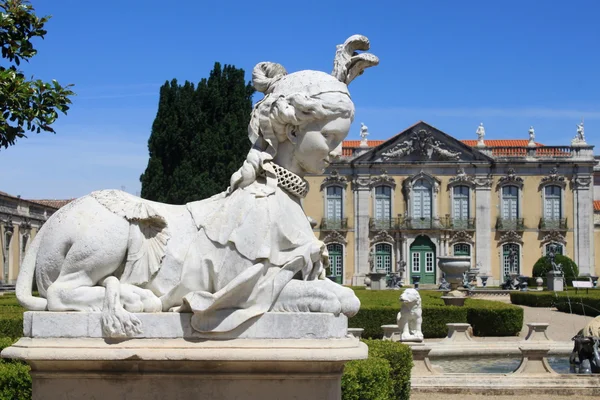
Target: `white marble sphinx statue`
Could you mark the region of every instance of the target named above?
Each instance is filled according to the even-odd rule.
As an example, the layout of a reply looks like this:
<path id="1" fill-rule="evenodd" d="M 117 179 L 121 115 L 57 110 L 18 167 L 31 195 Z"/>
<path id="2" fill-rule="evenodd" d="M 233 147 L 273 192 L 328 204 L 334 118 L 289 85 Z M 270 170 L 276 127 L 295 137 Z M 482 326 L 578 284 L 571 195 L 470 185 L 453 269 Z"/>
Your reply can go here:
<path id="1" fill-rule="evenodd" d="M 324 278 L 329 256 L 324 243 L 316 239 L 300 202 L 309 189 L 304 174 L 321 173 L 339 153 L 354 116 L 354 107 L 347 85 L 366 68 L 379 63 L 373 54 L 356 52 L 369 50 L 367 37 L 356 35 L 337 47 L 332 74 L 308 70 L 288 74 L 282 65 L 269 62 L 259 63 L 252 72 L 253 84 L 265 97 L 254 106 L 249 127 L 249 136 L 252 146 L 241 168 L 233 173 L 228 190 L 207 199 L 179 206 L 148 201 L 117 190 L 98 191 L 73 201 L 49 218 L 31 244 L 19 274 L 16 291 L 19 302 L 28 310 L 102 312 L 103 335 L 110 337 L 134 336 L 142 331 L 140 320 L 131 313 L 179 311 L 193 313 L 192 327 L 199 332 L 229 332 L 245 322 L 268 311 L 342 313 L 350 317 L 358 311 L 360 304 L 353 291 Z M 34 278 L 40 297 L 31 295 Z"/>

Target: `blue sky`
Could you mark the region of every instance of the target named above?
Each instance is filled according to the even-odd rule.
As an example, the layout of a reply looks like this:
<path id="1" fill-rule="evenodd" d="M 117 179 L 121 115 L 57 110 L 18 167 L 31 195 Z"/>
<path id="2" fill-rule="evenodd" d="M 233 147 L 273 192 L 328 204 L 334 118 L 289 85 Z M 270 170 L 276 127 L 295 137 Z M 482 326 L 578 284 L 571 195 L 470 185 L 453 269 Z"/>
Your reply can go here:
<path id="1" fill-rule="evenodd" d="M 172 78 L 197 82 L 208 75 L 215 61 L 245 69 L 249 80 L 252 67 L 260 61 L 278 61 L 290 72 L 305 69 L 331 71 L 335 46 L 357 32 L 371 39 L 371 51 L 380 58 L 380 66 L 368 70 L 349 86 L 358 111 L 348 139 L 357 139 L 361 121 L 368 125 L 371 139 L 386 139 L 422 119 L 458 139 L 475 139 L 478 123 L 484 122 L 487 139 L 527 139 L 529 125 L 535 126 L 536 140 L 548 145 L 569 144 L 583 116 L 588 143 L 600 145 L 600 25 L 597 20 L 600 4 L 597 0 L 555 1 L 512 0 L 498 1 L 318 1 L 286 2 L 265 0 L 223 2 L 132 0 L 64 0 L 32 1 L 38 15 L 52 14 L 46 39 L 34 42 L 40 52 L 26 67 L 26 72 L 42 79 L 76 84 L 72 109 L 55 124 L 56 134 L 32 135 L 0 153 L 0 190 L 27 198 L 68 198 L 81 196 L 95 189 L 120 188 L 135 194 L 140 190 L 139 177 L 148 163 L 147 142 L 157 109 L 159 86 Z"/>

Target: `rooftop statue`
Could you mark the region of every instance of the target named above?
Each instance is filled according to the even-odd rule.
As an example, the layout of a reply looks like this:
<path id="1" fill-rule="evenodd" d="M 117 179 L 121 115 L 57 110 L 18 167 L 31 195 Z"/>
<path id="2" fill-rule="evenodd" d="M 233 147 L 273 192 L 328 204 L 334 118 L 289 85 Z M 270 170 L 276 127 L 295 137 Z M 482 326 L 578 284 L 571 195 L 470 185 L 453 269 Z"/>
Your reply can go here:
<path id="1" fill-rule="evenodd" d="M 308 70 L 288 74 L 281 64 L 262 62 L 254 68 L 252 78 L 254 87 L 266 96 L 254 106 L 248 131 L 252 146 L 242 167 L 232 175 L 229 189 L 208 199 L 179 206 L 148 201 L 117 190 L 97 191 L 72 202 L 55 213 L 44 225 L 30 245 L 18 277 L 16 292 L 19 302 L 28 310 L 102 312 L 103 335 L 113 337 L 134 336 L 142 331 L 141 322 L 131 313 L 170 311 L 193 312 L 192 327 L 201 332 L 229 332 L 245 322 L 268 311 L 345 313 L 349 317 L 358 311 L 360 304 L 353 291 L 324 278 L 329 260 L 325 244 L 316 239 L 300 201 L 308 192 L 308 184 L 303 178 L 306 173 L 321 173 L 339 153 L 354 116 L 354 107 L 347 85 L 367 68 L 378 64 L 377 56 L 356 51 L 369 49 L 369 41 L 365 36 L 354 35 L 337 48 L 332 74 Z M 32 296 L 32 283 L 35 278 L 40 297 Z"/>

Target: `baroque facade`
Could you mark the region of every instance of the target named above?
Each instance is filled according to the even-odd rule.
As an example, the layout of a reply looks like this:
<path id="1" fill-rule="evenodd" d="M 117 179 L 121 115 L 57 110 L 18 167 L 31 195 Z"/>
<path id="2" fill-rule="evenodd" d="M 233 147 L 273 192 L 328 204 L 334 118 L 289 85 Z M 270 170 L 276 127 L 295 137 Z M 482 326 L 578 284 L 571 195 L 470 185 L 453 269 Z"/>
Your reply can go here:
<path id="1" fill-rule="evenodd" d="M 343 143 L 343 157 L 322 174 L 306 177 L 313 189 L 304 200 L 305 211 L 316 222 L 314 234 L 327 244 L 331 262 L 330 273 L 342 284 L 363 285 L 365 274 L 375 268 L 400 273 L 406 283 L 412 275 L 419 275 L 423 284 L 438 284 L 441 277 L 436 258 L 443 255 L 470 255 L 473 268 L 479 268 L 479 275 L 489 276 L 488 284 L 497 285 L 513 272 L 531 277 L 534 262 L 553 244 L 564 254 L 575 260 L 582 275 L 595 273 L 593 206 L 593 171 L 595 163 L 592 146 L 577 138 L 568 146 L 545 146 L 535 141 L 532 127 L 529 140 L 485 140 L 483 126 L 478 129 L 479 140 L 458 140 L 424 122 L 420 122 L 386 141 L 367 141 L 365 126 L 361 130 L 362 141 L 347 141 Z M 511 262 L 508 255 L 517 250 L 516 262 Z"/>
<path id="2" fill-rule="evenodd" d="M 15 284 L 24 255 L 30 244 L 45 221 L 56 211 L 71 200 L 26 200 L 0 191 L 0 243 L 2 258 L 0 284 L 9 285 Z"/>

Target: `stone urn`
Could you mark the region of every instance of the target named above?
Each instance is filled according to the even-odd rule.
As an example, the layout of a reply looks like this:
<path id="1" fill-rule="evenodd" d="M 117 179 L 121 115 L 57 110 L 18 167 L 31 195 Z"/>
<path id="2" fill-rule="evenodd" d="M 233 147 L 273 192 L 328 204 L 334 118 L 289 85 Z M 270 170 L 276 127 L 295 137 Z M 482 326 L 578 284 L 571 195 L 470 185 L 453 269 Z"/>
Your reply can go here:
<path id="1" fill-rule="evenodd" d="M 463 306 L 466 298 L 464 294 L 456 289 L 463 283 L 464 274 L 469 270 L 471 263 L 470 256 L 440 256 L 438 259 L 438 265 L 441 271 L 445 273 L 445 278 L 450 285 L 451 291 L 444 296 L 441 297 L 446 305 L 450 305 Z"/>
<path id="2" fill-rule="evenodd" d="M 537 277 L 536 279 L 537 289 L 538 291 L 542 291 L 543 289 L 543 278 L 541 277 Z"/>
<path id="3" fill-rule="evenodd" d="M 413 275 L 411 276 L 413 284 L 415 289 L 418 289 L 421 277 L 420 275 Z"/>
<path id="4" fill-rule="evenodd" d="M 481 281 L 482 283 L 482 287 L 485 288 L 487 284 L 488 278 L 489 280 L 489 276 L 480 276 Z"/>

